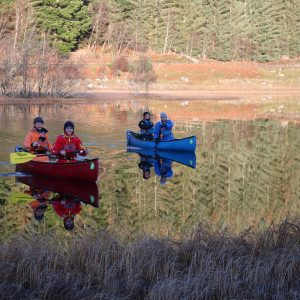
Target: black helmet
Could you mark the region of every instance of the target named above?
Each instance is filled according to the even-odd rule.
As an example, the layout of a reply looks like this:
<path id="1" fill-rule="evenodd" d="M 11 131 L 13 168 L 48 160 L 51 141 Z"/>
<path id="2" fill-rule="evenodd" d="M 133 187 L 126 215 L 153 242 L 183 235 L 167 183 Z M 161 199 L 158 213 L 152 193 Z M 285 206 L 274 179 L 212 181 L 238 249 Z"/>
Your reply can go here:
<path id="1" fill-rule="evenodd" d="M 143 179 L 148 180 L 150 177 L 151 176 L 150 171 L 149 169 L 145 169 L 147 170 L 143 170 Z"/>
<path id="2" fill-rule="evenodd" d="M 74 131 L 74 124 L 72 121 L 68 121 L 66 122 L 65 122 L 64 126 L 64 130 L 68 127 L 69 127 L 73 128 Z"/>
<path id="3" fill-rule="evenodd" d="M 44 124 L 44 120 L 40 117 L 35 117 L 33 121 L 33 124 L 40 123 Z"/>
<path id="4" fill-rule="evenodd" d="M 74 218 L 71 217 L 72 222 L 68 222 L 68 224 L 66 221 L 71 218 L 69 217 L 65 217 L 64 220 L 64 228 L 69 231 L 72 231 L 74 228 Z"/>
<path id="5" fill-rule="evenodd" d="M 39 222 L 41 222 L 43 220 L 44 216 L 44 211 L 41 211 L 38 213 L 37 209 L 34 213 L 34 219 L 38 221 Z"/>

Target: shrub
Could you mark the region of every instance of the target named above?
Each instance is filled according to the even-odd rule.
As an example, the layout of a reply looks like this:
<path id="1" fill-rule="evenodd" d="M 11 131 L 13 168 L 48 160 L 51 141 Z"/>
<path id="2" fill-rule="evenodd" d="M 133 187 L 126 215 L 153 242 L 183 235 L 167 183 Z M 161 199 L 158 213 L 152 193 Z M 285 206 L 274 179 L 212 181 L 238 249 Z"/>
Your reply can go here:
<path id="1" fill-rule="evenodd" d="M 118 71 L 124 72 L 128 72 L 129 68 L 129 64 L 127 58 L 123 57 L 117 57 L 113 62 L 111 66 L 111 68 L 114 74 L 118 73 Z"/>

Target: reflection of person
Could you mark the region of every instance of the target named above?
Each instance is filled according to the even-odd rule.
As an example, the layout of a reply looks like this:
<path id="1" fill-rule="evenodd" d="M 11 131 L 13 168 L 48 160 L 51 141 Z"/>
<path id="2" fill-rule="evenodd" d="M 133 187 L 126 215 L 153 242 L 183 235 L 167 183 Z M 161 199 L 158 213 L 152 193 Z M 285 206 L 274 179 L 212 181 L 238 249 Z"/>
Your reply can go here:
<path id="1" fill-rule="evenodd" d="M 151 157 L 146 156 L 139 154 L 140 156 L 140 163 L 138 164 L 139 168 L 143 170 L 143 179 L 147 180 L 148 179 L 149 179 L 151 175 L 150 170 L 151 172 L 151 167 L 153 167 L 153 158 Z"/>
<path id="2" fill-rule="evenodd" d="M 59 159 L 65 160 L 65 159 L 69 160 L 73 160 L 77 157 L 77 153 L 79 153 L 79 155 L 83 156 L 87 155 L 88 151 L 82 147 L 82 143 L 79 137 L 74 134 L 74 123 L 70 121 L 67 121 L 64 125 L 64 133 L 58 136 L 55 141 L 52 148 L 52 152 L 56 155 L 57 155 Z"/>
<path id="3" fill-rule="evenodd" d="M 166 184 L 167 180 L 172 177 L 173 177 L 172 165 L 173 161 L 169 159 L 160 158 L 157 160 L 155 160 L 154 168 L 156 175 L 161 177 L 160 182 L 160 184 Z"/>
<path id="4" fill-rule="evenodd" d="M 141 138 L 144 139 L 149 140 L 153 140 L 154 126 L 153 122 L 151 121 L 150 114 L 149 112 L 144 112 L 143 115 L 143 120 L 140 121 L 138 125 L 139 126 L 141 130 L 140 129 Z"/>
<path id="5" fill-rule="evenodd" d="M 44 214 L 47 208 L 46 202 L 48 201 L 50 195 L 50 191 L 45 190 L 37 188 L 32 187 L 31 186 L 29 191 L 25 191 L 25 193 L 30 195 L 36 200 L 31 201 L 29 204 L 29 205 L 33 210 L 33 212 L 35 220 L 40 221 L 44 218 Z"/>
<path id="6" fill-rule="evenodd" d="M 52 200 L 52 205 L 55 212 L 58 215 L 63 219 L 65 229 L 69 231 L 73 230 L 74 226 L 74 220 L 76 215 L 80 212 L 82 207 L 80 202 L 60 196 L 56 197 L 58 198 Z"/>
<path id="7" fill-rule="evenodd" d="M 33 123 L 33 127 L 30 131 L 26 136 L 24 142 L 24 146 L 26 150 L 27 148 L 30 152 L 35 154 L 40 153 L 46 153 L 47 150 L 50 149 L 51 145 L 49 141 L 48 134 L 48 130 L 43 127 L 44 123 L 43 119 L 40 117 L 35 117 Z"/>
<path id="8" fill-rule="evenodd" d="M 173 123 L 171 120 L 169 120 L 166 113 L 162 112 L 160 115 L 161 120 L 159 121 L 155 124 L 154 133 L 154 138 L 156 142 L 159 142 L 159 140 L 165 141 L 172 140 L 174 139 L 172 131 Z"/>

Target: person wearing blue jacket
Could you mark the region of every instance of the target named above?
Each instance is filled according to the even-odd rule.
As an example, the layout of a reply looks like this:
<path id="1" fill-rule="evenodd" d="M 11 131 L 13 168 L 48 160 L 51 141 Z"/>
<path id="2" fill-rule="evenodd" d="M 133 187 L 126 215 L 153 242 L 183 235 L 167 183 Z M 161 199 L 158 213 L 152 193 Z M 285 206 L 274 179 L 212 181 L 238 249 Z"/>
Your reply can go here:
<path id="1" fill-rule="evenodd" d="M 172 131 L 173 123 L 172 121 L 168 119 L 167 114 L 164 112 L 163 111 L 160 115 L 161 120 L 159 121 L 155 124 L 154 133 L 154 138 L 157 144 L 160 140 L 162 141 L 166 141 L 173 140 L 174 138 Z"/>
<path id="2" fill-rule="evenodd" d="M 161 158 L 157 160 L 156 160 L 154 164 L 154 170 L 156 175 L 161 177 L 160 180 L 160 184 L 164 185 L 167 181 L 169 178 L 173 177 L 172 165 L 173 161 L 169 159 Z"/>

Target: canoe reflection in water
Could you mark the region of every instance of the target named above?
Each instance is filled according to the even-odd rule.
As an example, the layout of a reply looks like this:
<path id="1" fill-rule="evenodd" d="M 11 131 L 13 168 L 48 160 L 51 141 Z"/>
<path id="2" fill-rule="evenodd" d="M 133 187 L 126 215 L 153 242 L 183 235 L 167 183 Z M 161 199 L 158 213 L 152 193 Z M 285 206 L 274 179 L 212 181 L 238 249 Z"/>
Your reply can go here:
<path id="1" fill-rule="evenodd" d="M 16 180 L 29 186 L 29 189 L 25 193 L 30 195 L 32 200 L 29 204 L 33 211 L 34 217 L 37 221 L 43 220 L 46 210 L 50 205 L 58 216 L 63 219 L 64 226 L 66 230 L 73 230 L 74 226 L 74 221 L 77 214 L 79 214 L 82 208 L 82 203 L 98 207 L 99 205 L 99 194 L 97 185 L 95 183 L 83 182 L 72 182 L 43 177 L 30 176 L 26 177 L 17 177 Z"/>
<path id="2" fill-rule="evenodd" d="M 139 167 L 143 171 L 142 175 L 145 180 L 149 179 L 151 175 L 151 168 L 154 167 L 155 174 L 160 177 L 160 184 L 165 184 L 169 178 L 173 177 L 172 165 L 173 161 L 174 161 L 192 168 L 196 168 L 196 157 L 194 152 L 185 152 L 163 151 L 157 151 L 149 149 L 144 149 L 131 147 L 127 147 L 127 152 L 139 154 L 140 158 Z"/>

